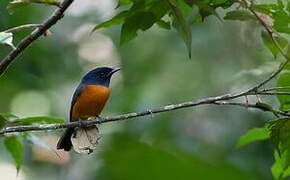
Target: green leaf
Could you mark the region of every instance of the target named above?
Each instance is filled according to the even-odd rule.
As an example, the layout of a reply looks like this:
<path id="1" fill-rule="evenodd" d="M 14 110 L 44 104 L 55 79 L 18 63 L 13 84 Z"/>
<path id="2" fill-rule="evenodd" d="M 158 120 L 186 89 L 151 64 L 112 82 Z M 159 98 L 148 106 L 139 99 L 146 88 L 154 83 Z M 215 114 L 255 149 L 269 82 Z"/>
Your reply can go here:
<path id="1" fill-rule="evenodd" d="M 145 31 L 151 27 L 157 22 L 162 21 L 161 18 L 167 13 L 169 9 L 169 4 L 168 6 L 167 0 L 141 0 L 135 1 L 125 0 L 123 1 L 118 1 L 123 5 L 133 2 L 133 6 L 129 10 L 123 11 L 115 16 L 111 19 L 100 24 L 96 26 L 93 30 L 94 31 L 100 28 L 109 27 L 109 26 L 123 23 L 121 29 L 120 46 L 136 37 L 139 30 Z M 161 25 L 165 25 L 164 23 Z"/>
<path id="2" fill-rule="evenodd" d="M 237 10 L 233 11 L 227 12 L 226 16 L 223 18 L 226 20 L 238 20 L 243 21 L 252 20 L 256 20 L 256 19 L 252 14 L 245 10 Z"/>
<path id="3" fill-rule="evenodd" d="M 36 117 L 32 117 L 20 118 L 15 121 L 14 120 L 14 124 L 19 125 L 23 125 L 40 124 L 47 124 L 60 123 L 64 123 L 64 119 L 62 118 L 57 117 L 43 116 L 34 116 Z"/>
<path id="4" fill-rule="evenodd" d="M 0 130 L 4 128 L 2 127 L 5 127 L 7 123 L 6 118 L 1 115 L 0 116 Z"/>
<path id="5" fill-rule="evenodd" d="M 280 156 L 278 151 L 274 151 L 274 159 L 275 161 L 271 169 L 272 174 L 274 179 L 278 180 L 282 179 L 286 179 L 290 174 L 290 170 L 289 163 L 290 157 L 289 150 L 287 150 L 281 155 Z"/>
<path id="6" fill-rule="evenodd" d="M 14 160 L 17 171 L 18 173 L 20 168 L 20 167 L 22 163 L 23 157 L 23 145 L 19 139 L 18 140 L 17 136 L 12 136 L 8 137 L 5 137 L 4 143 L 6 150 L 10 153 Z"/>
<path id="7" fill-rule="evenodd" d="M 98 29 L 103 28 L 109 27 L 113 25 L 117 25 L 123 23 L 124 19 L 131 14 L 127 11 L 122 11 L 122 12 L 118 14 L 111 19 L 102 23 L 101 23 L 96 26 L 95 27 L 92 31 L 92 32 L 98 30 Z"/>
<path id="8" fill-rule="evenodd" d="M 283 33 L 290 33 L 290 14 L 287 10 L 282 1 L 281 1 L 276 4 L 257 4 L 253 5 L 253 9 L 256 11 L 263 13 L 269 16 L 274 20 L 274 24 L 273 27 L 275 31 Z M 289 7 L 289 2 L 288 5 Z"/>
<path id="9" fill-rule="evenodd" d="M 15 46 L 13 44 L 13 35 L 10 31 L 9 33 L 4 32 L 0 32 L 0 44 L 4 44 L 8 45 L 14 49 L 15 49 Z"/>
<path id="10" fill-rule="evenodd" d="M 12 123 L 18 119 L 19 118 L 15 115 L 8 113 L 0 113 L 0 116 L 4 118 L 6 122 L 11 123 L 12 121 Z"/>
<path id="11" fill-rule="evenodd" d="M 288 70 L 284 70 L 279 76 L 277 82 L 277 87 L 286 87 L 290 86 L 290 71 Z M 285 111 L 286 111 L 290 110 L 290 96 L 284 95 L 280 95 L 282 96 L 277 96 L 278 99 L 280 103 L 280 110 Z M 285 89 L 285 90 L 282 91 L 284 92 L 290 92 L 290 90 Z"/>
<path id="12" fill-rule="evenodd" d="M 183 39 L 186 45 L 188 50 L 189 56 L 191 59 L 191 53 L 192 37 L 192 33 L 191 28 L 189 24 L 186 20 L 182 12 L 178 6 L 176 0 L 168 0 L 169 3 L 172 11 L 173 17 L 173 21 L 176 28 L 179 33 Z"/>
<path id="13" fill-rule="evenodd" d="M 126 18 L 125 22 L 122 26 L 121 32 L 120 45 L 122 45 L 127 42 L 131 40 L 135 37 L 137 36 L 137 31 L 140 29 L 144 31 L 150 28 L 157 20 L 155 16 L 152 12 L 140 12 L 138 13 Z"/>
<path id="14" fill-rule="evenodd" d="M 207 16 L 214 15 L 220 20 L 222 21 L 221 17 L 218 14 L 215 9 L 217 7 L 210 6 L 212 5 L 207 4 L 202 1 L 197 1 L 197 4 L 199 8 L 199 12 L 202 18 L 202 21 L 204 21 L 204 20 Z"/>
<path id="15" fill-rule="evenodd" d="M 167 22 L 163 20 L 159 20 L 158 22 L 157 20 L 157 25 L 161 28 L 168 30 L 172 29 L 171 28 L 170 22 Z"/>
<path id="16" fill-rule="evenodd" d="M 270 134 L 270 138 L 273 143 L 278 151 L 280 155 L 283 154 L 284 151 L 290 148 L 290 118 L 286 118 L 282 119 L 279 119 L 269 123 Z"/>
<path id="17" fill-rule="evenodd" d="M 185 16 L 189 16 L 192 12 L 193 8 L 192 9 L 192 5 L 190 5 L 183 0 L 177 0 L 178 5 L 181 10 Z"/>
<path id="18" fill-rule="evenodd" d="M 258 12 L 267 14 L 271 14 L 271 11 L 275 11 L 279 9 L 278 8 L 277 4 L 253 4 L 252 6 L 253 10 L 257 11 Z"/>
<path id="19" fill-rule="evenodd" d="M 7 9 L 11 14 L 15 12 L 14 11 L 18 8 L 28 5 L 31 3 L 41 4 L 50 5 L 59 6 L 59 3 L 61 3 L 57 0 L 14 0 L 12 1 L 8 4 Z"/>
<path id="20" fill-rule="evenodd" d="M 281 161 L 282 158 L 280 157 L 278 152 L 276 151 L 274 151 L 274 156 L 275 162 L 272 166 L 271 170 L 273 178 L 277 180 L 278 178 L 279 180 L 282 175 L 283 173 L 282 159 Z"/>
<path id="21" fill-rule="evenodd" d="M 279 9 L 277 12 L 276 10 L 274 14 L 273 12 L 274 25 L 273 28 L 277 31 L 282 33 L 286 33 L 290 34 L 290 15 L 283 9 Z"/>
<path id="22" fill-rule="evenodd" d="M 118 3 L 117 7 L 115 8 L 117 8 L 121 6 L 129 5 L 129 4 L 133 3 L 133 0 L 119 0 Z"/>
<path id="23" fill-rule="evenodd" d="M 269 139 L 270 135 L 270 132 L 268 128 L 253 128 L 248 131 L 242 136 L 241 136 L 237 145 L 238 148 L 242 147 L 248 144 L 253 142 L 258 141 Z"/>
<path id="24" fill-rule="evenodd" d="M 8 4 L 6 8 L 7 8 L 8 12 L 11 14 L 13 14 L 17 8 L 21 8 L 29 4 L 29 0 L 16 0 L 12 1 Z"/>
<path id="25" fill-rule="evenodd" d="M 264 44 L 271 52 L 276 59 L 278 52 L 279 54 L 279 49 L 277 48 L 269 34 L 265 31 L 262 31 L 261 36 Z M 281 36 L 276 36 L 278 37 L 274 37 L 274 39 L 282 49 L 285 48 L 288 43 L 288 41 L 284 38 Z"/>

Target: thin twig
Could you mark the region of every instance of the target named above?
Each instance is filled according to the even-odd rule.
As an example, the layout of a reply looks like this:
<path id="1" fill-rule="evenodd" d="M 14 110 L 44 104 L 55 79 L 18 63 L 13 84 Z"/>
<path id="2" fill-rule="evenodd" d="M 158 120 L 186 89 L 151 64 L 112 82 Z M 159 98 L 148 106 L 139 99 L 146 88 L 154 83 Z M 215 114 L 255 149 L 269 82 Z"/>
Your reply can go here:
<path id="1" fill-rule="evenodd" d="M 279 87 L 267 88 L 259 91 L 262 92 L 276 91 L 285 90 L 290 90 L 290 86 L 287 86 L 283 87 Z"/>
<path id="2" fill-rule="evenodd" d="M 276 115 L 277 114 L 288 117 L 290 117 L 290 114 L 286 113 L 288 112 L 285 112 L 278 110 L 266 108 L 260 105 L 259 104 L 259 103 L 252 104 L 246 103 L 234 102 L 221 101 L 213 103 L 219 105 L 223 105 L 240 106 L 245 108 L 249 108 L 258 109 L 263 111 L 267 111 L 272 113 Z"/>
<path id="3" fill-rule="evenodd" d="M 6 32 L 6 33 L 19 31 L 25 29 L 32 28 L 36 28 L 41 26 L 41 24 L 24 24 L 26 25 L 22 25 L 8 29 L 2 32 Z"/>
<path id="4" fill-rule="evenodd" d="M 262 95 L 268 95 L 269 96 L 274 95 L 281 96 L 286 95 L 290 95 L 290 92 L 259 92 L 255 94 Z"/>
<path id="5" fill-rule="evenodd" d="M 61 7 L 61 3 L 58 1 L 45 1 L 45 2 L 42 0 L 34 0 L 33 3 L 40 4 L 52 5 L 56 6 Z"/>
<path id="6" fill-rule="evenodd" d="M 56 24 L 58 20 L 60 20 L 63 16 L 65 11 L 70 5 L 73 1 L 74 0 L 63 0 L 63 1 L 59 6 L 59 7 L 52 15 L 52 16 L 42 23 L 40 27 L 35 30 L 30 34 L 25 37 L 16 47 L 16 49 L 12 50 L 0 63 L 0 76 L 3 75 L 6 70 L 13 61 L 33 42 L 41 36 L 51 27 L 55 24 Z"/>

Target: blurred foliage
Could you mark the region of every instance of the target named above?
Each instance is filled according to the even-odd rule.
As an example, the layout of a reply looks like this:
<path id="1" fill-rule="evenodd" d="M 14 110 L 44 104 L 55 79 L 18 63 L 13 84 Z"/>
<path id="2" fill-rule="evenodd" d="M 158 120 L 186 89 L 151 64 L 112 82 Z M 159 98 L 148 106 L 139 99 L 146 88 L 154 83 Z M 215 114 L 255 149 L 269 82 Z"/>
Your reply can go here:
<path id="1" fill-rule="evenodd" d="M 289 80 L 290 76 L 290 72 L 289 74 L 288 70 L 284 70 L 279 76 L 278 80 L 277 81 L 277 87 L 286 87 L 290 85 Z M 280 96 L 278 97 L 280 104 L 280 109 L 284 111 L 286 111 L 290 109 L 290 100 L 289 96 Z M 289 92 L 289 90 L 285 89 L 287 90 L 283 90 L 283 92 Z"/>
<path id="2" fill-rule="evenodd" d="M 7 9 L 11 14 L 14 13 L 15 10 L 24 6 L 27 6 L 31 4 L 31 3 L 35 3 L 49 5 L 54 5 L 58 6 L 59 5 L 59 1 L 57 0 L 14 0 L 8 3 L 10 4 L 7 5 Z"/>
<path id="3" fill-rule="evenodd" d="M 121 0 L 117 2 L 108 0 L 116 15 L 111 18 L 98 16 L 100 4 L 90 11 L 86 9 L 85 13 L 74 15 L 84 8 L 93 7 L 93 2 L 80 2 L 89 5 L 84 7 L 77 4 L 68 11 L 62 22 L 53 27 L 51 36 L 42 38 L 24 52 L 0 80 L 0 112 L 10 112 L 0 115 L 0 126 L 52 123 L 62 123 L 64 119 L 55 117 L 67 117 L 71 95 L 82 74 L 92 67 L 104 65 L 122 66 L 121 78 L 113 80 L 112 94 L 110 101 L 104 110 L 104 114 L 115 114 L 141 110 L 165 104 L 180 102 L 199 97 L 224 93 L 228 89 L 238 90 L 251 86 L 274 69 L 282 59 L 270 36 L 263 31 L 255 17 L 248 12 L 243 3 L 239 4 L 232 0 Z M 205 179 L 271 179 L 270 168 L 272 163 L 272 174 L 275 179 L 286 178 L 289 174 L 289 126 L 288 119 L 279 119 L 265 126 L 266 121 L 274 116 L 229 107 L 225 108 L 204 107 L 191 110 L 183 110 L 147 117 L 144 120 L 101 125 L 103 136 L 99 152 L 87 157 L 71 154 L 71 160 L 66 165 L 62 158 L 58 164 L 36 160 L 41 153 L 35 153 L 35 146 L 40 146 L 51 151 L 55 146 L 44 140 L 46 133 L 22 133 L 1 138 L 5 147 L 12 156 L 17 168 L 24 162 L 23 170 L 29 179 L 111 179 L 174 179 L 178 178 Z M 55 1 L 19 0 L 15 1 L 1 0 L 0 5 L 0 56 L 4 57 L 12 48 L 3 45 L 19 42 L 31 30 L 27 29 L 15 33 L 7 39 L 6 29 L 22 24 L 40 22 L 47 18 L 55 7 L 41 5 L 37 2 L 48 4 Z M 287 50 L 290 58 L 289 42 L 290 2 L 281 0 L 266 1 L 257 1 L 251 7 L 263 18 L 274 32 L 274 39 L 282 50 Z M 289 96 L 279 96 L 277 100 L 270 97 L 263 98 L 261 105 L 274 104 L 284 111 L 289 110 Z M 252 129 L 240 138 L 237 146 L 243 146 L 250 143 L 270 138 L 277 150 L 272 157 L 273 146 L 267 141 L 247 146 L 243 149 L 236 150 L 235 145 L 240 136 L 253 126 L 266 127 Z M 290 87 L 290 77 L 287 68 L 278 78 L 276 87 Z M 192 57 L 190 62 L 176 33 L 171 33 L 172 28 L 176 30 L 185 43 Z M 0 152 L 4 154 L 1 163 L 9 161 L 1 147 Z M 6 7 L 14 12 L 11 16 Z M 122 25 L 117 27 L 107 28 L 113 25 Z M 93 29 L 96 32 L 87 37 Z M 120 33 L 120 43 L 116 42 Z M 41 109 L 47 114 L 39 114 Z M 148 32 L 139 34 L 139 30 Z M 90 23 L 89 29 L 85 24 Z M 121 43 L 122 47 L 115 46 Z"/>
<path id="4" fill-rule="evenodd" d="M 264 140 L 269 139 L 270 135 L 270 132 L 268 128 L 254 128 L 250 130 L 240 138 L 238 143 L 237 146 L 238 147 L 240 148 L 241 147 L 245 145 L 253 142 L 256 141 Z"/>
<path id="5" fill-rule="evenodd" d="M 187 153 L 173 150 L 164 149 L 155 145 L 151 145 L 141 141 L 128 133 L 117 133 L 113 136 L 113 140 L 105 150 L 103 154 L 104 160 L 104 166 L 101 167 L 100 174 L 95 178 L 107 180 L 116 179 L 138 179 L 142 180 L 151 179 L 165 179 L 172 180 L 180 178 L 181 179 L 255 179 L 255 178 L 244 174 L 238 169 L 222 161 L 214 162 L 207 162 L 197 157 Z"/>
<path id="6" fill-rule="evenodd" d="M 4 141 L 4 144 L 6 148 L 9 152 L 13 158 L 15 162 L 15 165 L 17 169 L 17 173 L 18 172 L 22 163 L 23 159 L 23 145 L 17 136 L 9 136 L 11 137 L 6 137 Z"/>

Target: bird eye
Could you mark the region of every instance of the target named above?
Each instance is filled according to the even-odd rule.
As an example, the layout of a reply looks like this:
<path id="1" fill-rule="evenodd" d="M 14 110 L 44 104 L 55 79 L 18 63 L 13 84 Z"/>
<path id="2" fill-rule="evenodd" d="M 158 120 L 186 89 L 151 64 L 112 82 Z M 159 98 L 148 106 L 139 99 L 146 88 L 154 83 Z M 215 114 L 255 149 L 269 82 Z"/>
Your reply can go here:
<path id="1" fill-rule="evenodd" d="M 99 74 L 102 76 L 100 77 L 105 77 L 105 74 L 103 73 Z"/>

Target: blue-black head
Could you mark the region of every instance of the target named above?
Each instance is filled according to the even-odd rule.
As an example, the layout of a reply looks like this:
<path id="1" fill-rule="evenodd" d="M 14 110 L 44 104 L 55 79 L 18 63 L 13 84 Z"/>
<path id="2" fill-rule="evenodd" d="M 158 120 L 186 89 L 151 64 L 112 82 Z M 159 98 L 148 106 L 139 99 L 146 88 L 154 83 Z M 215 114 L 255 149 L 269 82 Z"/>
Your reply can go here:
<path id="1" fill-rule="evenodd" d="M 95 84 L 104 86 L 109 87 L 110 81 L 111 78 L 114 73 L 120 70 L 120 68 L 102 67 L 98 67 L 88 72 L 82 79 L 82 83 L 91 84 Z"/>

